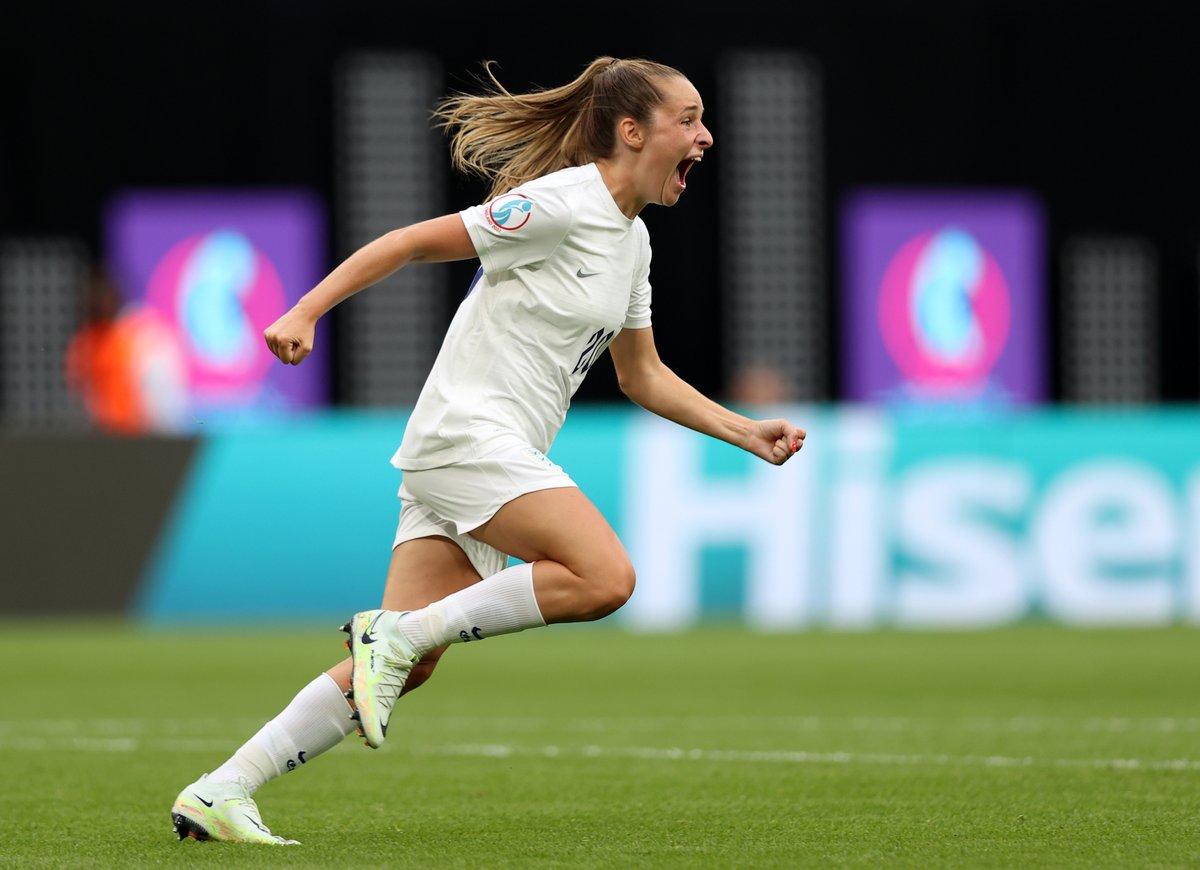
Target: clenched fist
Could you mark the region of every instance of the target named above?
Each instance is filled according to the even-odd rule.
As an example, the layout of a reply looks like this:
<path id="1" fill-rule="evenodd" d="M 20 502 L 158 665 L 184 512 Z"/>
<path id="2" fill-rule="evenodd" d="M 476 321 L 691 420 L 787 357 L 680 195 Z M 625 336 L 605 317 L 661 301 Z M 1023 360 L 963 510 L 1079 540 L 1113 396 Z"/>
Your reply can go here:
<path id="1" fill-rule="evenodd" d="M 299 365 L 313 349 L 316 321 L 294 308 L 277 320 L 263 332 L 267 346 L 284 364 Z"/>

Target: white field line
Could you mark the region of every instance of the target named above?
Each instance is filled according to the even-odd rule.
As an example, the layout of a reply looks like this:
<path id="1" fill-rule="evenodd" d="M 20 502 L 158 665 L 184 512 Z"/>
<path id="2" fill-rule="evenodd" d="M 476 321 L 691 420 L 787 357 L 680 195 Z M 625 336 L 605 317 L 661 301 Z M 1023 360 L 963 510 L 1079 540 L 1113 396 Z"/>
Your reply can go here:
<path id="1" fill-rule="evenodd" d="M 1045 767 L 1159 771 L 1200 772 L 1200 760 L 1120 758 L 1088 759 L 1042 758 L 1027 756 L 880 753 L 845 751 L 819 752 L 795 750 L 740 750 L 675 747 L 646 747 L 586 745 L 576 746 L 449 743 L 445 744 L 411 744 L 401 749 L 415 755 L 472 757 L 498 759 L 535 758 L 634 759 L 648 761 L 792 765 L 805 764 L 844 765 L 892 765 L 922 767 L 962 767 L 1019 768 Z M 7 729 L 0 728 L 0 752 L 44 752 L 131 753 L 143 751 L 160 751 L 216 755 L 232 753 L 239 745 L 237 740 L 170 737 L 104 737 L 61 734 L 56 736 L 5 733 Z"/>
<path id="2" fill-rule="evenodd" d="M 1035 767 L 1048 766 L 1124 770 L 1200 771 L 1200 760 L 1182 759 L 1153 760 L 1141 759 L 1045 759 L 990 755 L 903 754 L 844 752 L 814 752 L 783 750 L 708 750 L 695 748 L 607 747 L 592 745 L 570 748 L 557 746 L 523 747 L 501 744 L 465 744 L 421 747 L 412 747 L 413 753 L 429 755 L 452 755 L 489 758 L 544 757 L 621 758 L 658 761 L 692 761 L 783 764 L 840 764 L 934 766 Z"/>

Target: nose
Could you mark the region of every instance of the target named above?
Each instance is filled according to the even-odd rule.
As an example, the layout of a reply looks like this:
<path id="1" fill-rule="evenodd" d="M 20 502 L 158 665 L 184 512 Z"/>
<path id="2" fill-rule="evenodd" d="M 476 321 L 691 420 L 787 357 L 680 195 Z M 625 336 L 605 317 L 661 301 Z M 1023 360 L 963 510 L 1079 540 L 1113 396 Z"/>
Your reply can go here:
<path id="1" fill-rule="evenodd" d="M 697 139 L 697 143 L 701 148 L 708 149 L 714 144 L 714 140 L 710 130 L 701 122 L 701 129 Z"/>

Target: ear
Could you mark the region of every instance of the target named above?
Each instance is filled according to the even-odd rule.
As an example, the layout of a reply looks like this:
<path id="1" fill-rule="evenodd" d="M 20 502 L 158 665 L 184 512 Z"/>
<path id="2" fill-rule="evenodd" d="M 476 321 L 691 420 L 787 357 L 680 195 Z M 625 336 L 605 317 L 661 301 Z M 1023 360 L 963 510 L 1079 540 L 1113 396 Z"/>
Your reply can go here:
<path id="1" fill-rule="evenodd" d="M 620 143 L 635 151 L 640 150 L 645 144 L 643 131 L 640 124 L 631 117 L 624 117 L 617 123 L 617 136 Z"/>

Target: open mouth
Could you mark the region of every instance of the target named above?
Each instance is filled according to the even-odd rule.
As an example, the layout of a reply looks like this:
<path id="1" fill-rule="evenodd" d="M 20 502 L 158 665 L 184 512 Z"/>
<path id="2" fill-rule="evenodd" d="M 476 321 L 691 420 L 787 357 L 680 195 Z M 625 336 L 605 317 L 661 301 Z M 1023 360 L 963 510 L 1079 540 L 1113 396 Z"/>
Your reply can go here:
<path id="1" fill-rule="evenodd" d="M 686 176 L 693 166 L 701 162 L 702 157 L 686 158 L 677 165 L 675 172 L 675 176 L 677 184 L 681 190 L 686 188 Z"/>

